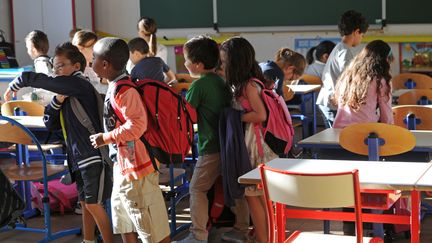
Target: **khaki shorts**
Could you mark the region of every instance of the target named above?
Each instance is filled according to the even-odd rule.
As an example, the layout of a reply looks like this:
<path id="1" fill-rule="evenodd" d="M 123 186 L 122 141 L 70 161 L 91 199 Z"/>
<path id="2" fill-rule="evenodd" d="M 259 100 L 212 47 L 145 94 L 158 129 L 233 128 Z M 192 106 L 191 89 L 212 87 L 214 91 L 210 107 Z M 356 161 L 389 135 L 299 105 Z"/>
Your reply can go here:
<path id="1" fill-rule="evenodd" d="M 170 234 L 167 211 L 161 191 L 158 184 L 159 176 L 157 172 L 152 173 L 141 179 L 128 182 L 120 173 L 118 166 L 114 165 L 114 183 L 111 200 L 112 216 L 114 233 L 118 234 L 124 233 L 137 232 L 143 242 L 158 242 L 162 240 Z"/>

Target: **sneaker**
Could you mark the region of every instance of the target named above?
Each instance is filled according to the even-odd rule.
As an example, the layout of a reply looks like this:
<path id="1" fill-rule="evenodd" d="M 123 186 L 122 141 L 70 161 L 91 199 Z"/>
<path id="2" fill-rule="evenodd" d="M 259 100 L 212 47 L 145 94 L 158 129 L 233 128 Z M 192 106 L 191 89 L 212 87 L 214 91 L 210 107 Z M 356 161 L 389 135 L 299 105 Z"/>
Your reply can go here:
<path id="1" fill-rule="evenodd" d="M 201 243 L 207 243 L 207 240 L 200 240 L 196 239 L 192 233 L 188 233 L 190 234 L 185 238 L 181 240 L 177 241 L 173 241 L 173 243 Z"/>
<path id="2" fill-rule="evenodd" d="M 76 214 L 82 215 L 82 210 L 81 205 L 78 201 L 75 207 L 74 212 Z"/>
<path id="3" fill-rule="evenodd" d="M 230 231 L 222 233 L 221 238 L 223 240 L 228 242 L 239 243 L 243 243 L 248 241 L 246 234 L 238 230 L 234 229 L 233 229 Z"/>

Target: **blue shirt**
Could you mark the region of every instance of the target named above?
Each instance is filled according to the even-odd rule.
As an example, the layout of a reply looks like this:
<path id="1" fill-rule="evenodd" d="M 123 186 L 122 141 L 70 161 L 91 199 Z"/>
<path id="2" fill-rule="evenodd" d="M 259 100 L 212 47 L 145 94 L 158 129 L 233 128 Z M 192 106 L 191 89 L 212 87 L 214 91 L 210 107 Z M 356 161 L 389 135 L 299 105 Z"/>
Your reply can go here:
<path id="1" fill-rule="evenodd" d="M 133 69 L 131 71 L 131 79 L 133 80 L 140 79 L 138 80 L 147 79 L 157 80 L 159 81 L 164 82 L 165 76 L 163 75 L 171 69 L 169 67 L 161 58 L 157 57 L 145 57 L 137 63 Z"/>
<path id="2" fill-rule="evenodd" d="M 276 83 L 275 84 L 276 93 L 282 96 L 283 97 L 283 89 L 284 74 L 283 72 L 275 62 L 271 61 L 266 61 L 268 62 L 263 62 L 259 64 L 260 67 L 266 79 L 272 80 Z"/>

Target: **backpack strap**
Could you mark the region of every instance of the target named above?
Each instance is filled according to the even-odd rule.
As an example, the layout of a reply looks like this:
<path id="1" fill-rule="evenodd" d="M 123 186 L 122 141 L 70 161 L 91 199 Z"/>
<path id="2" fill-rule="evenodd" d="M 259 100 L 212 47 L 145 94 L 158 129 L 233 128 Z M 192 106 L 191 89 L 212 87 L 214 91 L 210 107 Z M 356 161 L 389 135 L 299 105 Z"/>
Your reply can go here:
<path id="1" fill-rule="evenodd" d="M 256 138 L 256 142 L 259 156 L 262 158 L 264 157 L 264 151 L 263 146 L 261 140 L 261 135 L 260 130 L 262 130 L 262 124 L 260 123 L 253 123 L 255 136 Z M 264 83 L 260 80 L 256 78 L 252 78 L 250 79 L 259 85 L 261 89 L 260 94 L 261 100 L 262 98 L 262 92 L 265 88 L 265 87 Z"/>

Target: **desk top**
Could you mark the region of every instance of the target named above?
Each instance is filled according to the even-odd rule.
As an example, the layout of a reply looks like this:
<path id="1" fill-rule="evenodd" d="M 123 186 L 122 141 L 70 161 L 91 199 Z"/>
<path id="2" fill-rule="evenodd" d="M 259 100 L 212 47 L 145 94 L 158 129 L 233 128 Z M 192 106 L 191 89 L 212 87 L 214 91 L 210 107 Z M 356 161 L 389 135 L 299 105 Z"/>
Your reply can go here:
<path id="1" fill-rule="evenodd" d="M 304 94 L 312 92 L 317 91 L 320 89 L 321 85 L 287 85 L 294 93 L 299 94 Z"/>
<path id="2" fill-rule="evenodd" d="M 297 172 L 310 173 L 329 173 L 349 171 L 359 169 L 359 176 L 360 186 L 364 189 L 402 190 L 413 190 L 420 178 L 429 170 L 432 179 L 432 163 L 398 162 L 384 162 L 337 160 L 324 160 L 302 159 L 284 159 L 278 158 L 267 163 L 267 165 L 275 168 Z M 257 168 L 238 178 L 239 183 L 246 184 L 256 184 L 261 182 L 258 168 Z M 432 180 L 425 181 L 424 189 L 432 190 Z"/>
<path id="3" fill-rule="evenodd" d="M 299 147 L 316 147 L 325 146 L 329 147 L 340 148 L 339 141 L 339 136 L 342 129 L 338 128 L 328 128 L 307 138 L 298 142 Z M 412 134 L 416 137 L 416 143 L 414 151 L 432 151 L 432 131 L 422 130 L 411 130 Z"/>
<path id="4" fill-rule="evenodd" d="M 432 191 L 432 170 L 430 167 L 425 173 L 419 180 L 416 185 L 416 188 L 420 191 Z"/>
<path id="5" fill-rule="evenodd" d="M 30 129 L 45 129 L 46 127 L 43 121 L 43 116 L 8 116 L 8 117 L 17 121 L 23 125 L 24 126 Z"/>

